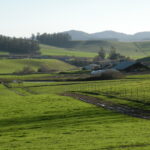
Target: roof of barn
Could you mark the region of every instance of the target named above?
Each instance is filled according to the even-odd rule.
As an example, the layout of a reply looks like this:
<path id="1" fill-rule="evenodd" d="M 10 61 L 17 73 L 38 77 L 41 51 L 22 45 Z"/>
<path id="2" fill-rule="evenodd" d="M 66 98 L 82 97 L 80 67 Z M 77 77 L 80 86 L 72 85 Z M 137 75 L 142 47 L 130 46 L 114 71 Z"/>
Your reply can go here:
<path id="1" fill-rule="evenodd" d="M 113 68 L 113 69 L 122 70 L 126 69 L 131 66 L 140 62 L 131 61 L 127 61 L 129 62 L 122 62 L 117 65 L 114 67 Z"/>

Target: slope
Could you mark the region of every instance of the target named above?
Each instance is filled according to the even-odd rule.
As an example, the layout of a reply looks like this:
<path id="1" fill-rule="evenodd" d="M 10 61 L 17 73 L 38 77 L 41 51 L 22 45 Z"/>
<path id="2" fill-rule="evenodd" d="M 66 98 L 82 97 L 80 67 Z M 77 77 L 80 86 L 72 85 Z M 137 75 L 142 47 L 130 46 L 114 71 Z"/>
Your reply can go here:
<path id="1" fill-rule="evenodd" d="M 69 56 L 84 57 L 93 57 L 97 55 L 97 53 L 82 51 L 74 49 L 62 48 L 52 46 L 41 44 L 40 45 L 40 49 L 41 47 L 40 51 L 42 55 L 53 56 Z"/>
<path id="2" fill-rule="evenodd" d="M 1 59 L 0 62 L 0 72 L 1 74 L 8 73 L 13 73 L 13 72 L 21 70 L 23 67 L 28 66 L 32 67 L 35 71 L 36 70 L 42 65 L 46 65 L 49 69 L 53 70 L 64 71 L 69 70 L 76 69 L 76 67 L 59 60 L 53 59 Z"/>
<path id="3" fill-rule="evenodd" d="M 100 49 L 102 47 L 106 50 L 107 54 L 110 50 L 110 49 L 112 46 L 116 48 L 117 49 L 115 50 L 123 55 L 128 56 L 132 58 L 140 58 L 145 57 L 149 55 L 150 55 L 150 42 L 121 42 L 115 41 L 97 40 L 91 40 L 87 41 L 73 41 L 68 44 L 68 46 L 65 46 L 69 49 L 67 50 L 72 49 L 77 50 L 77 51 L 97 53 Z"/>

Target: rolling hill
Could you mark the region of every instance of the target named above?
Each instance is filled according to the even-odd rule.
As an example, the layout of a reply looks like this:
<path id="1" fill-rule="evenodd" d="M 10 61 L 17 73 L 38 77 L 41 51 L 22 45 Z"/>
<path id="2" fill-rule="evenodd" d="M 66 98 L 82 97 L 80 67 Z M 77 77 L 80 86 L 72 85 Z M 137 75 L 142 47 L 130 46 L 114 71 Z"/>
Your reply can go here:
<path id="1" fill-rule="evenodd" d="M 74 66 L 66 63 L 62 61 L 54 59 L 1 59 L 0 62 L 0 73 L 2 74 L 9 73 L 13 73 L 13 72 L 22 70 L 25 66 L 29 66 L 35 70 L 36 70 L 42 65 L 46 65 L 49 69 L 53 70 L 64 71 L 77 69 L 78 68 Z"/>
<path id="2" fill-rule="evenodd" d="M 55 47 L 47 46 L 42 46 L 41 50 L 42 54 L 47 55 L 69 55 L 83 57 L 81 56 L 88 57 L 95 57 L 102 46 L 108 54 L 112 46 L 115 47 L 117 52 L 122 54 L 123 55 L 128 56 L 132 58 L 139 58 L 146 57 L 150 55 L 150 42 L 123 42 L 104 40 L 89 40 L 87 41 L 73 41 L 63 49 Z"/>
<path id="3" fill-rule="evenodd" d="M 72 30 L 69 31 L 65 31 L 65 33 L 68 33 L 72 38 L 72 40 L 97 40 L 104 39 L 108 40 L 112 39 L 110 40 L 126 41 L 141 41 L 150 40 L 150 32 L 141 32 L 133 34 L 134 35 L 128 34 L 112 31 L 110 30 L 101 32 L 93 33 L 90 34 L 82 31 Z"/>
<path id="4" fill-rule="evenodd" d="M 108 54 L 112 46 L 115 47 L 117 52 L 123 55 L 128 56 L 132 58 L 141 58 L 150 56 L 150 41 L 136 42 L 122 42 L 110 40 L 90 40 L 84 41 L 80 40 L 82 41 L 70 41 L 67 45 L 63 47 L 59 47 L 41 44 L 40 45 L 40 51 L 42 56 L 67 56 L 84 57 L 91 58 L 97 56 L 98 53 L 101 47 L 103 47 L 107 53 Z M 0 55 L 6 55 L 6 53 L 0 52 Z M 7 55 L 9 55 L 8 53 Z"/>
<path id="5" fill-rule="evenodd" d="M 80 51 L 76 49 L 63 48 L 51 46 L 42 44 L 40 44 L 40 51 L 42 55 L 53 56 L 69 56 L 84 57 L 93 57 L 97 55 L 97 53 L 93 52 Z"/>

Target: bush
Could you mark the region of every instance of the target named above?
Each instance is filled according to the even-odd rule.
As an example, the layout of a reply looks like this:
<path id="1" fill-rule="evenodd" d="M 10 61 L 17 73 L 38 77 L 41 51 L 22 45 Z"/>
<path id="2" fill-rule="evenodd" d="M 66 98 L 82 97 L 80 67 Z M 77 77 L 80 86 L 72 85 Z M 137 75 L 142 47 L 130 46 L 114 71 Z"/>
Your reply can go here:
<path id="1" fill-rule="evenodd" d="M 119 71 L 113 69 L 109 69 L 103 72 L 102 73 L 100 77 L 100 78 L 104 80 L 107 79 L 120 79 L 124 77 L 124 75 Z"/>
<path id="2" fill-rule="evenodd" d="M 41 65 L 41 66 L 38 70 L 39 73 L 54 73 L 58 71 L 56 70 L 54 70 L 53 68 L 53 70 L 49 68 L 49 67 L 45 65 Z"/>
<path id="3" fill-rule="evenodd" d="M 26 66 L 20 71 L 14 72 L 14 74 L 24 75 L 25 74 L 29 74 L 36 73 L 36 71 L 32 68 L 28 66 Z"/>
<path id="4" fill-rule="evenodd" d="M 104 80 L 119 79 L 123 78 L 124 76 L 121 72 L 114 69 L 107 69 L 109 70 L 104 70 L 100 72 L 97 72 L 97 75 L 95 72 L 94 76 L 93 74 L 91 78 L 96 79 Z"/>

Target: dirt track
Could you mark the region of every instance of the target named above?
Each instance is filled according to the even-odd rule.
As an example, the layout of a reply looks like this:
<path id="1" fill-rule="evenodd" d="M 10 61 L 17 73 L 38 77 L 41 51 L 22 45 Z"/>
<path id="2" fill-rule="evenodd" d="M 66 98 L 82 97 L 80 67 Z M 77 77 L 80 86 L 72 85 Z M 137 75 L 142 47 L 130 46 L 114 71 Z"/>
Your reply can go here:
<path id="1" fill-rule="evenodd" d="M 115 104 L 111 102 L 102 100 L 101 99 L 90 96 L 85 95 L 77 93 L 66 93 L 62 95 L 67 96 L 69 96 L 74 98 L 85 102 L 88 103 L 96 105 L 96 106 L 105 108 L 105 109 L 114 111 L 125 114 L 135 117 L 146 119 L 150 119 L 150 111 L 147 111 L 139 109 L 133 108 L 123 105 L 119 104 Z"/>

